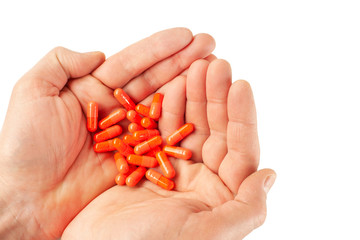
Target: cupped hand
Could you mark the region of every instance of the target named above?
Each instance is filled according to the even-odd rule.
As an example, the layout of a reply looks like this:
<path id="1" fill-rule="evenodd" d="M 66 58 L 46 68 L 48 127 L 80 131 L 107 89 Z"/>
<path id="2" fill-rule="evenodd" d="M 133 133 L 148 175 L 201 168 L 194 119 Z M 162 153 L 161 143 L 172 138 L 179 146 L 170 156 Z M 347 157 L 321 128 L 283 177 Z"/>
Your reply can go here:
<path id="1" fill-rule="evenodd" d="M 101 52 L 84 53 L 76 53 L 63 48 L 56 48 L 47 55 L 32 69 L 19 80 L 13 91 L 0 139 L 0 181 L 1 185 L 0 196 L 0 238 L 14 237 L 25 239 L 52 239 L 60 236 L 67 225 L 90 201 L 113 185 L 116 172 L 112 154 L 96 154 L 92 148 L 92 135 L 86 130 L 86 106 L 88 101 L 97 101 L 100 109 L 99 116 L 103 117 L 120 105 L 112 96 L 114 88 L 123 87 L 136 102 L 147 97 L 157 89 L 188 68 L 193 61 L 209 56 L 214 47 L 214 41 L 209 35 L 200 34 L 193 37 L 188 29 L 176 28 L 157 33 L 121 51 L 106 60 Z"/>
<path id="2" fill-rule="evenodd" d="M 192 150 L 193 156 L 191 160 L 171 159 L 177 174 L 174 179 L 176 186 L 172 191 L 164 190 L 145 179 L 135 187 L 115 186 L 103 193 L 91 202 L 70 224 L 66 229 L 62 239 L 178 239 L 240 239 L 264 222 L 266 211 L 266 196 L 275 179 L 275 173 L 272 169 L 257 170 L 259 155 L 255 105 L 250 85 L 245 81 L 237 81 L 232 84 L 230 64 L 223 60 L 198 60 L 193 63 L 185 76 L 178 76 L 157 91 L 164 94 L 162 113 L 159 123 L 159 128 L 164 138 L 186 122 L 193 122 L 196 130 L 179 145 Z M 151 100 L 150 96 L 142 102 L 148 105 Z"/>

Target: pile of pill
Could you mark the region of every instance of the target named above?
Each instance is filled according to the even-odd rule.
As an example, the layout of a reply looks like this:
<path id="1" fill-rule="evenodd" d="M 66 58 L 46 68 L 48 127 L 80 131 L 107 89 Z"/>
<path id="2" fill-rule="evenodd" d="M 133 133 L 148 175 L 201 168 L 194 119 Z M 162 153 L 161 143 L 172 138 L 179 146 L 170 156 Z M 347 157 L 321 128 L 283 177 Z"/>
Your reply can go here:
<path id="1" fill-rule="evenodd" d="M 131 98 L 120 88 L 114 90 L 114 96 L 120 103 L 124 107 L 114 111 L 98 122 L 98 106 L 96 102 L 89 102 L 87 110 L 87 130 L 95 133 L 98 127 L 103 130 L 94 134 L 94 151 L 98 153 L 117 151 L 114 155 L 116 166 L 119 172 L 114 181 L 119 185 L 135 186 L 144 176 L 150 181 L 159 186 L 167 190 L 173 189 L 175 185 L 171 178 L 175 177 L 175 170 L 168 158 L 170 156 L 181 159 L 187 160 L 191 158 L 192 154 L 190 150 L 175 145 L 195 130 L 192 123 L 187 123 L 166 138 L 166 145 L 161 148 L 163 141 L 157 126 L 157 122 L 161 115 L 163 96 L 161 93 L 155 93 L 150 107 L 140 104 L 135 105 Z M 125 134 L 122 139 L 117 137 L 123 133 L 122 127 L 116 124 L 126 118 L 129 120 L 128 131 L 132 134 Z M 163 174 L 153 169 L 159 165 Z"/>

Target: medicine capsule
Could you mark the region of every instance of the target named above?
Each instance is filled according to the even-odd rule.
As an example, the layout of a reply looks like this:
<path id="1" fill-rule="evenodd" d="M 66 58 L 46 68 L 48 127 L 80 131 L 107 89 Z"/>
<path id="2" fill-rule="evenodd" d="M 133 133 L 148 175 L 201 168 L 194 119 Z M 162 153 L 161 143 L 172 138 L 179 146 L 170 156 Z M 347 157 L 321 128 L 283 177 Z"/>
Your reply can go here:
<path id="1" fill-rule="evenodd" d="M 161 151 L 161 148 L 158 146 L 154 148 L 145 154 L 146 156 L 155 157 L 157 152 Z"/>
<path id="2" fill-rule="evenodd" d="M 99 128 L 101 129 L 105 129 L 117 123 L 122 120 L 126 117 L 126 110 L 122 108 L 117 110 L 116 110 L 111 113 L 100 121 L 99 124 Z"/>
<path id="3" fill-rule="evenodd" d="M 136 140 L 143 141 L 151 138 L 155 136 L 160 135 L 160 132 L 156 129 L 144 129 L 146 130 L 142 130 L 134 132 L 133 135 Z"/>
<path id="4" fill-rule="evenodd" d="M 161 114 L 162 107 L 162 103 L 164 96 L 164 95 L 160 93 L 156 93 L 153 98 L 153 100 L 151 104 L 149 113 L 149 117 L 153 119 L 159 119 L 159 118 Z"/>
<path id="5" fill-rule="evenodd" d="M 135 108 L 135 111 L 142 115 L 146 117 L 149 117 L 149 114 L 150 108 L 142 104 L 137 104 Z"/>
<path id="6" fill-rule="evenodd" d="M 117 138 L 113 139 L 113 144 L 116 149 L 117 150 L 123 155 L 127 157 L 129 155 L 134 153 L 133 149 L 128 145 L 124 143 L 121 139 Z"/>
<path id="7" fill-rule="evenodd" d="M 141 119 L 141 126 L 148 129 L 152 129 L 157 128 L 157 124 L 153 119 L 146 117 L 145 117 Z"/>
<path id="8" fill-rule="evenodd" d="M 144 130 L 144 128 L 139 124 L 135 123 L 131 123 L 128 125 L 128 129 L 130 133 L 133 133 L 137 131 Z"/>
<path id="9" fill-rule="evenodd" d="M 151 168 L 156 167 L 158 163 L 156 159 L 157 158 L 147 156 L 143 156 L 132 154 L 127 157 L 127 159 L 128 163 L 140 166 Z"/>
<path id="10" fill-rule="evenodd" d="M 116 150 L 115 146 L 113 144 L 113 139 L 110 140 L 109 140 L 102 142 L 96 143 L 93 147 L 94 151 L 98 153 L 114 151 Z"/>
<path id="11" fill-rule="evenodd" d="M 186 160 L 190 159 L 192 155 L 192 152 L 188 149 L 180 147 L 166 145 L 166 146 L 163 147 L 163 151 L 168 155 L 178 158 Z"/>
<path id="12" fill-rule="evenodd" d="M 146 172 L 146 168 L 141 166 L 140 166 L 126 178 L 126 185 L 132 187 L 134 186 L 142 179 Z"/>
<path id="13" fill-rule="evenodd" d="M 117 100 L 124 106 L 126 110 L 134 110 L 135 108 L 135 104 L 131 99 L 124 91 L 123 89 L 119 88 L 118 88 L 114 90 L 114 95 Z"/>
<path id="14" fill-rule="evenodd" d="M 163 176 L 158 172 L 152 169 L 150 169 L 146 171 L 146 178 L 155 184 L 163 188 L 164 189 L 169 190 L 173 189 L 175 185 L 173 181 Z"/>
<path id="15" fill-rule="evenodd" d="M 115 125 L 113 126 L 108 128 L 100 132 L 95 134 L 94 137 L 94 141 L 97 142 L 101 142 L 115 137 L 121 134 L 122 133 L 122 129 L 119 125 Z"/>
<path id="16" fill-rule="evenodd" d="M 173 133 L 169 136 L 168 136 L 166 140 L 168 145 L 174 145 L 183 139 L 187 136 L 192 132 L 194 131 L 194 125 L 191 123 L 187 123 L 178 129 Z"/>
<path id="17" fill-rule="evenodd" d="M 162 144 L 162 138 L 160 136 L 156 136 L 152 138 L 139 144 L 134 147 L 134 152 L 139 155 L 141 155 Z"/>
<path id="18" fill-rule="evenodd" d="M 125 185 L 126 179 L 131 173 L 137 169 L 138 168 L 134 165 L 129 165 L 129 170 L 128 172 L 124 174 L 125 173 L 120 173 L 115 177 L 115 181 L 117 184 L 118 185 Z"/>
<path id="19" fill-rule="evenodd" d="M 142 119 L 142 117 L 134 110 L 129 110 L 127 113 L 127 118 L 130 122 L 140 124 L 140 123 Z"/>
<path id="20" fill-rule="evenodd" d="M 133 135 L 132 135 L 127 134 L 123 136 L 123 139 L 124 143 L 125 143 L 131 146 L 135 146 L 143 141 L 139 141 L 135 139 Z"/>
<path id="21" fill-rule="evenodd" d="M 117 169 L 119 172 L 120 173 L 125 174 L 129 171 L 129 167 L 128 163 L 124 157 L 123 155 L 118 152 L 114 154 L 114 158 L 116 165 Z"/>
<path id="22" fill-rule="evenodd" d="M 94 132 L 97 130 L 98 116 L 98 106 L 96 102 L 92 101 L 88 103 L 87 110 L 87 128 L 89 132 Z"/>
<path id="23" fill-rule="evenodd" d="M 162 171 L 163 172 L 165 177 L 169 178 L 173 178 L 175 175 L 175 171 L 171 163 L 167 157 L 165 153 L 166 152 L 160 151 L 156 153 L 156 158 Z"/>

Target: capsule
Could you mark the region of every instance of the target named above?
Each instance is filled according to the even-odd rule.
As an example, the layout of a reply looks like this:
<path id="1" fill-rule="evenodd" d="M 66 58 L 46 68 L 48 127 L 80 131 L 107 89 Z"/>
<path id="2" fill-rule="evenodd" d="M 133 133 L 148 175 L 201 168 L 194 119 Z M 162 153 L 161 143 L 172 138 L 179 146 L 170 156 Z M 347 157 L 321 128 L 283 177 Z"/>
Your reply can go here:
<path id="1" fill-rule="evenodd" d="M 117 110 L 116 110 L 111 113 L 100 121 L 99 124 L 99 128 L 101 129 L 105 129 L 117 123 L 122 120 L 126 117 L 126 110 L 122 108 Z"/>
<path id="2" fill-rule="evenodd" d="M 127 159 L 128 163 L 140 166 L 151 168 L 156 167 L 158 163 L 156 159 L 157 158 L 147 156 L 143 156 L 132 154 L 127 157 Z"/>
<path id="3" fill-rule="evenodd" d="M 139 141 L 135 139 L 133 135 L 132 135 L 127 134 L 123 136 L 123 139 L 124 143 L 125 143 L 131 146 L 135 146 L 143 141 Z"/>
<path id="4" fill-rule="evenodd" d="M 167 155 L 182 159 L 187 160 L 191 158 L 192 154 L 192 152 L 188 149 L 180 147 L 172 146 L 171 146 L 168 145 L 163 147 L 163 150 Z"/>
<path id="5" fill-rule="evenodd" d="M 146 117 L 149 117 L 149 114 L 150 108 L 142 104 L 137 104 L 135 108 L 135 111 L 142 115 Z"/>
<path id="6" fill-rule="evenodd" d="M 156 136 L 152 138 L 139 144 L 134 147 L 134 152 L 139 155 L 141 155 L 162 144 L 162 138 L 160 136 Z"/>
<path id="7" fill-rule="evenodd" d="M 126 185 L 132 187 L 134 186 L 142 179 L 146 172 L 146 168 L 141 166 L 140 166 L 126 178 Z"/>
<path id="8" fill-rule="evenodd" d="M 156 93 L 153 98 L 153 100 L 151 104 L 149 113 L 149 117 L 153 119 L 159 119 L 159 118 L 161 114 L 162 107 L 162 103 L 164 96 L 164 95 L 160 93 Z"/>
<path id="9" fill-rule="evenodd" d="M 136 140 L 143 141 L 151 138 L 155 136 L 160 135 L 160 132 L 156 129 L 144 129 L 146 130 L 142 130 L 134 132 L 133 135 L 135 139 Z"/>
<path id="10" fill-rule="evenodd" d="M 115 146 L 113 144 L 113 139 L 110 140 L 109 140 L 102 142 L 96 143 L 93 147 L 94 151 L 98 153 L 114 151 L 116 150 Z"/>
<path id="11" fill-rule="evenodd" d="M 119 185 L 125 185 L 126 181 L 126 179 L 132 172 L 136 170 L 137 167 L 134 165 L 129 165 L 129 170 L 128 172 L 124 174 L 125 173 L 119 173 L 115 178 L 115 182 Z"/>
<path id="12" fill-rule="evenodd" d="M 108 128 L 100 132 L 95 134 L 94 137 L 94 141 L 97 142 L 101 142 L 115 137 L 121 134 L 122 133 L 122 129 L 119 125 L 115 125 L 113 126 Z"/>
<path id="13" fill-rule="evenodd" d="M 124 143 L 121 139 L 117 138 L 113 139 L 113 144 L 116 150 L 117 150 L 123 155 L 127 157 L 129 155 L 134 153 L 133 149 L 128 145 Z"/>
<path id="14" fill-rule="evenodd" d="M 88 103 L 87 110 L 87 128 L 89 132 L 94 132 L 97 130 L 98 114 L 98 106 L 96 102 L 92 101 Z"/>
<path id="15" fill-rule="evenodd" d="M 140 124 L 134 123 L 130 123 L 128 126 L 128 131 L 131 133 L 133 133 L 137 131 L 144 130 L 144 129 Z"/>
<path id="16" fill-rule="evenodd" d="M 140 124 L 142 119 L 142 117 L 134 110 L 129 110 L 127 113 L 127 118 L 130 122 Z"/>
<path id="17" fill-rule="evenodd" d="M 141 119 L 141 126 L 148 129 L 152 129 L 157 128 L 157 124 L 153 119 L 146 117 L 145 117 Z"/>
<path id="18" fill-rule="evenodd" d="M 134 110 L 135 108 L 135 104 L 131 99 L 124 91 L 123 89 L 119 88 L 118 88 L 114 90 L 114 95 L 117 100 L 124 106 L 126 110 Z"/>
<path id="19" fill-rule="evenodd" d="M 154 148 L 150 150 L 150 151 L 145 154 L 146 156 L 155 157 L 157 152 L 161 151 L 161 148 L 158 146 Z"/>
<path id="20" fill-rule="evenodd" d="M 175 185 L 173 181 L 163 176 L 158 172 L 152 169 L 150 169 L 146 171 L 146 175 L 145 175 L 148 180 L 166 190 L 171 190 L 173 189 Z"/>
<path id="21" fill-rule="evenodd" d="M 169 178 L 173 178 L 175 175 L 175 171 L 171 163 L 167 157 L 165 153 L 166 152 L 160 151 L 156 153 L 156 158 L 162 171 L 163 172 L 165 177 Z"/>
<path id="22" fill-rule="evenodd" d="M 128 163 L 124 157 L 123 155 L 118 152 L 114 154 L 114 158 L 116 165 L 117 169 L 119 172 L 120 173 L 125 174 L 129 171 L 129 167 Z"/>
<path id="23" fill-rule="evenodd" d="M 169 136 L 167 137 L 166 141 L 168 145 L 174 145 L 183 139 L 187 136 L 192 132 L 194 131 L 194 125 L 191 123 L 187 123 L 178 129 L 173 133 Z"/>

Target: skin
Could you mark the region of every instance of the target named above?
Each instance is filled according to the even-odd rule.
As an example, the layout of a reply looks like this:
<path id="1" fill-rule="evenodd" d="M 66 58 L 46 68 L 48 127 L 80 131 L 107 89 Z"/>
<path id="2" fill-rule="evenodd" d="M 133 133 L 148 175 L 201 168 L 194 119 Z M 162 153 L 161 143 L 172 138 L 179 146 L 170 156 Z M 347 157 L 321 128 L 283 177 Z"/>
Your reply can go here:
<path id="1" fill-rule="evenodd" d="M 266 193 L 274 182 L 275 174 L 270 168 L 256 172 L 259 159 L 255 107 L 250 87 L 247 82 L 239 81 L 231 84 L 230 67 L 225 61 L 209 56 L 215 45 L 211 36 L 204 34 L 193 36 L 187 29 L 177 28 L 157 33 L 125 49 L 106 60 L 101 52 L 82 54 L 58 47 L 47 55 L 17 83 L 14 89 L 0 137 L 0 213 L 0 238 L 43 239 L 55 239 L 63 234 L 62 239 L 133 239 L 187 239 L 191 236 L 207 239 L 239 239 L 264 222 Z M 96 154 L 92 148 L 92 135 L 86 129 L 86 106 L 89 101 L 98 101 L 100 120 L 120 105 L 111 94 L 116 87 L 122 87 L 135 102 L 149 103 L 155 90 L 165 94 L 163 112 L 159 122 L 159 130 L 165 135 L 187 122 L 193 122 L 197 130 L 180 144 L 194 151 L 193 161 L 172 160 L 177 173 L 175 191 L 166 191 L 147 181 L 143 181 L 135 188 L 114 186 L 116 167 L 111 153 Z"/>

